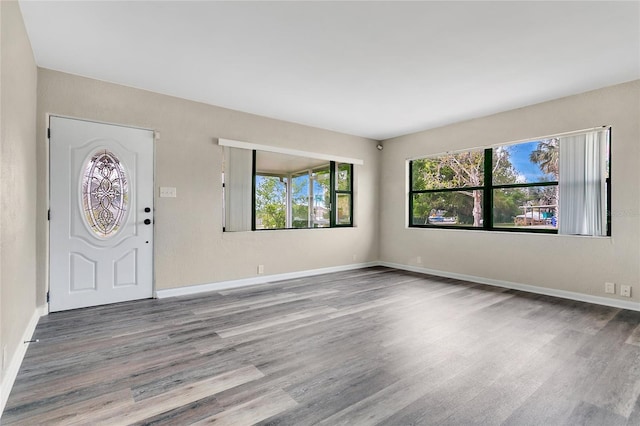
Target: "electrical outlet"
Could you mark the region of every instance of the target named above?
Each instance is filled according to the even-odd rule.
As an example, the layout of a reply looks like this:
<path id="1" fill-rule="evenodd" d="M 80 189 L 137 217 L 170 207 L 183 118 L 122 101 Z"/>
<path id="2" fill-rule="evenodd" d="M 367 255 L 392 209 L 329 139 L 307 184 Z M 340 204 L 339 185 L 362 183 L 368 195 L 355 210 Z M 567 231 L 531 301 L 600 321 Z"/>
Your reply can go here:
<path id="1" fill-rule="evenodd" d="M 614 294 L 616 293 L 615 288 L 615 283 L 607 282 L 605 284 L 605 293 L 610 294 Z"/>
<path id="2" fill-rule="evenodd" d="M 264 274 L 264 265 L 258 265 L 257 272 L 259 274 Z"/>
<path id="3" fill-rule="evenodd" d="M 421 256 L 417 256 L 417 263 L 420 264 L 422 263 L 422 259 Z"/>
<path id="4" fill-rule="evenodd" d="M 357 255 L 355 254 L 352 255 L 352 260 L 355 261 L 357 260 Z"/>
<path id="5" fill-rule="evenodd" d="M 629 285 L 621 285 L 620 288 L 620 295 L 624 297 L 631 297 L 631 286 Z"/>

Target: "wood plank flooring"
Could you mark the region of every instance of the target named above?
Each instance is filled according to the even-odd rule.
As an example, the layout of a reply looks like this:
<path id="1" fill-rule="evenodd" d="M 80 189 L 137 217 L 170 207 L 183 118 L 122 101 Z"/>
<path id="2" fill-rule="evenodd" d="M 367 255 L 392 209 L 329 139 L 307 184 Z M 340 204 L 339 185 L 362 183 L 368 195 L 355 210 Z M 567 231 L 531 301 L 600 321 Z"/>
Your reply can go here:
<path id="1" fill-rule="evenodd" d="M 138 301 L 52 314 L 41 319 L 33 336 L 41 341 L 30 345 L 0 423 L 4 424 L 118 425 L 122 424 L 153 425 L 220 424 L 227 425 L 377 425 L 640 425 L 640 312 L 630 311 L 378 267 L 278 282 L 255 287 L 168 299 Z"/>

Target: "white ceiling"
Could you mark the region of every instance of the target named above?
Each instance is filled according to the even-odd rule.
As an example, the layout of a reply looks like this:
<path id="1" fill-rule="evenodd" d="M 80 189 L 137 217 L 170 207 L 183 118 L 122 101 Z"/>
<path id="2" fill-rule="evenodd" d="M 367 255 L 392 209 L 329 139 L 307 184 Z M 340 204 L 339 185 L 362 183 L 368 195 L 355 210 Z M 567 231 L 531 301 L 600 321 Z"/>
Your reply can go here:
<path id="1" fill-rule="evenodd" d="M 256 171 L 262 173 L 271 173 L 276 174 L 301 172 L 306 170 L 315 168 L 322 165 L 328 165 L 330 161 L 326 160 L 317 159 L 306 157 L 296 156 L 279 153 L 263 151 L 258 150 L 256 153 Z"/>
<path id="2" fill-rule="evenodd" d="M 20 1 L 21 8 L 37 62 L 39 66 L 275 118 L 372 138 L 379 140 L 640 78 L 640 1 L 503 2 L 275 2 L 149 1 L 95 2 Z"/>

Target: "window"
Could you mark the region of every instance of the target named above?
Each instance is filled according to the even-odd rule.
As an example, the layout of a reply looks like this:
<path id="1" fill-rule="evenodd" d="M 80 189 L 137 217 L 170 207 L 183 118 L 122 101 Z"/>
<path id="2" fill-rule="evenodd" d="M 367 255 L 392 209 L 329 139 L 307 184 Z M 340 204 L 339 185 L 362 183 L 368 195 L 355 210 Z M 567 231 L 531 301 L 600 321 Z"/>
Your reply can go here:
<path id="1" fill-rule="evenodd" d="M 611 235 L 609 214 L 611 187 L 609 172 L 610 128 L 600 130 L 492 147 L 488 149 L 448 154 L 432 158 L 421 158 L 409 162 L 410 193 L 409 198 L 409 226 L 555 233 L 579 235 Z"/>
<path id="2" fill-rule="evenodd" d="M 352 183 L 353 165 L 348 163 L 335 163 L 335 200 L 333 203 L 336 207 L 335 226 L 352 226 L 353 206 L 353 192 Z"/>
<path id="3" fill-rule="evenodd" d="M 254 159 L 255 170 L 254 213 L 253 230 L 271 229 L 314 228 L 322 228 L 342 226 L 352 226 L 352 165 L 348 164 L 268 152 L 256 151 Z"/>
<path id="4" fill-rule="evenodd" d="M 287 194 L 287 182 L 280 176 L 272 176 L 261 174 L 255 176 L 256 185 L 255 194 L 255 229 L 275 229 L 286 228 Z"/>
<path id="5" fill-rule="evenodd" d="M 269 151 L 240 149 L 226 147 L 222 181 L 225 189 L 223 193 L 224 222 L 223 227 L 225 231 L 245 231 L 252 230 L 345 227 L 353 227 L 353 164 L 349 163 Z"/>

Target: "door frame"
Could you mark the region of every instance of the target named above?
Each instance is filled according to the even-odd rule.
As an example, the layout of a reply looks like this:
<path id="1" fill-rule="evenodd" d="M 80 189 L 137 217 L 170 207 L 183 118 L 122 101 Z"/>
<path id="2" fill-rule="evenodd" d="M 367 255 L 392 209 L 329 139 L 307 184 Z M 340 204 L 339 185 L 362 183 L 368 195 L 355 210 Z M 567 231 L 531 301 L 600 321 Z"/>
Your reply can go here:
<path id="1" fill-rule="evenodd" d="M 50 253 L 50 234 L 51 230 L 50 225 L 51 192 L 50 190 L 51 172 L 52 168 L 51 164 L 50 145 L 50 119 L 53 117 L 83 121 L 87 122 L 144 130 L 153 132 L 152 161 L 152 177 L 153 197 L 154 201 L 153 206 L 153 223 L 152 232 L 153 234 L 151 252 L 152 262 L 152 269 L 151 273 L 152 281 L 151 285 L 152 289 L 152 298 L 156 298 L 155 249 L 156 230 L 155 221 L 155 214 L 157 197 L 156 192 L 156 143 L 159 138 L 159 132 L 150 128 L 122 124 L 111 122 L 54 113 L 45 113 L 45 163 L 45 183 L 46 211 L 44 212 L 46 220 L 45 231 L 45 260 L 44 270 L 45 292 L 44 297 L 46 309 L 46 314 L 50 314 L 50 303 L 49 299 L 51 278 L 50 273 L 51 258 Z"/>

